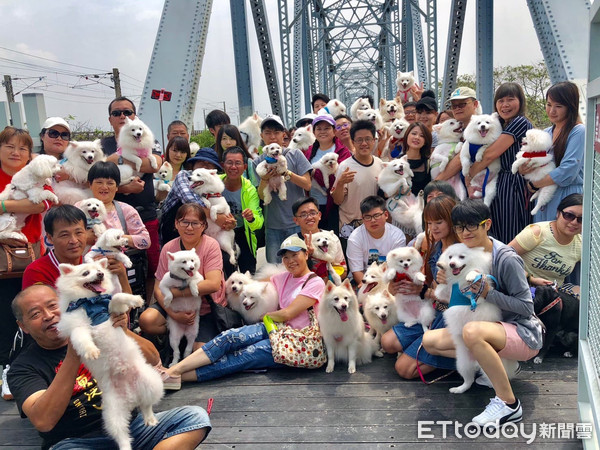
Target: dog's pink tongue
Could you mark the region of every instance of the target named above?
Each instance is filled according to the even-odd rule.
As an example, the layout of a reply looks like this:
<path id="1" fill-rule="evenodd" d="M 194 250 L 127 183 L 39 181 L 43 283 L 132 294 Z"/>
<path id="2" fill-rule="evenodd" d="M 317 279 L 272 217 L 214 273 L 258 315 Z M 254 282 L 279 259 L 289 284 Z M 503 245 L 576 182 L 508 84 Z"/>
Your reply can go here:
<path id="1" fill-rule="evenodd" d="M 384 324 L 384 326 L 387 322 L 387 318 L 382 318 L 384 319 L 381 319 L 382 324 Z"/>
<path id="2" fill-rule="evenodd" d="M 93 212 L 89 212 L 89 215 L 93 218 L 95 218 L 99 216 L 99 212 L 97 212 L 91 211 Z"/>
<path id="3" fill-rule="evenodd" d="M 106 291 L 102 286 L 101 283 L 92 283 L 91 285 L 95 292 L 98 293 L 102 293 Z"/>
<path id="4" fill-rule="evenodd" d="M 348 315 L 346 311 L 339 311 L 340 319 L 344 322 L 348 320 Z"/>
<path id="5" fill-rule="evenodd" d="M 480 130 L 480 133 L 481 137 L 485 137 L 487 135 L 488 131 L 486 130 Z"/>

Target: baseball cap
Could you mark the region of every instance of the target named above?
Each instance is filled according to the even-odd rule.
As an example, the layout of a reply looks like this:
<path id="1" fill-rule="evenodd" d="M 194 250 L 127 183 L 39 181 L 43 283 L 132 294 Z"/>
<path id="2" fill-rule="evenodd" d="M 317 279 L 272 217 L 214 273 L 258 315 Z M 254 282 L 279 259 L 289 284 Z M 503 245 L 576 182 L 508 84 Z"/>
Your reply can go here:
<path id="1" fill-rule="evenodd" d="M 435 99 L 431 97 L 422 97 L 416 104 L 415 106 L 418 112 L 419 111 L 425 109 L 425 110 L 432 111 L 437 111 L 438 107 L 437 103 Z"/>
<path id="2" fill-rule="evenodd" d="M 263 118 L 261 125 L 261 132 L 269 122 L 270 124 L 276 123 L 280 127 L 284 129 L 285 129 L 285 127 L 283 121 L 278 115 L 268 114 Z"/>
<path id="3" fill-rule="evenodd" d="M 324 121 L 335 127 L 336 123 L 333 117 L 329 114 L 320 114 L 315 117 L 312 122 L 313 128 L 318 123 Z"/>
<path id="4" fill-rule="evenodd" d="M 317 115 L 313 113 L 309 113 L 300 118 L 296 123 L 296 128 L 304 127 L 305 126 L 312 123 L 313 119 L 318 116 Z"/>
<path id="5" fill-rule="evenodd" d="M 284 240 L 280 247 L 277 253 L 277 256 L 281 256 L 287 251 L 291 251 L 296 252 L 302 250 L 307 250 L 305 242 L 296 235 L 292 235 Z"/>
<path id="6" fill-rule="evenodd" d="M 47 129 L 57 125 L 61 126 L 65 128 L 70 132 L 70 127 L 68 123 L 63 118 L 59 117 L 50 117 L 48 118 L 47 118 L 42 127 L 43 129 Z"/>
<path id="7" fill-rule="evenodd" d="M 205 147 L 199 149 L 194 157 L 190 158 L 185 162 L 186 166 L 192 167 L 195 162 L 199 161 L 203 161 L 208 162 L 212 164 L 219 169 L 224 170 L 219 162 L 218 156 L 214 149 L 209 147 Z"/>
<path id="8" fill-rule="evenodd" d="M 470 98 L 477 99 L 476 92 L 472 89 L 468 87 L 462 86 L 464 87 L 460 87 L 453 91 L 446 103 L 448 103 L 453 100 L 459 100 L 466 99 Z"/>

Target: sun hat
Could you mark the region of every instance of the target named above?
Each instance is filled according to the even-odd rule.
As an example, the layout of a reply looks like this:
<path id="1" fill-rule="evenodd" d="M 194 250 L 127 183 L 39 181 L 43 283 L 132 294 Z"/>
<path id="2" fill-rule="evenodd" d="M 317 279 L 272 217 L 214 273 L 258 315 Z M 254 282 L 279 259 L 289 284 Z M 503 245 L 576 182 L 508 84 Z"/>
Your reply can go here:
<path id="1" fill-rule="evenodd" d="M 476 91 L 468 87 L 464 86 L 460 87 L 453 91 L 446 103 L 448 103 L 452 101 L 453 100 L 459 100 L 466 99 L 470 98 L 477 99 L 476 92 Z"/>
<path id="2" fill-rule="evenodd" d="M 191 168 L 195 162 L 202 161 L 208 162 L 214 165 L 219 169 L 223 170 L 221 165 L 217 154 L 213 148 L 207 147 L 199 149 L 195 156 L 188 159 L 185 163 L 187 167 L 188 164 Z"/>
<path id="3" fill-rule="evenodd" d="M 42 127 L 42 129 L 48 129 L 52 127 L 57 125 L 61 126 L 65 128 L 70 132 L 70 127 L 67 121 L 60 117 L 50 117 L 48 118 L 47 118 Z"/>
<path id="4" fill-rule="evenodd" d="M 293 235 L 285 239 L 281 245 L 277 253 L 277 256 L 282 256 L 286 251 L 290 251 L 295 252 L 302 250 L 307 250 L 307 247 L 304 241 L 297 236 Z"/>
<path id="5" fill-rule="evenodd" d="M 312 122 L 313 128 L 315 127 L 317 123 L 324 121 L 335 127 L 336 123 L 333 117 L 329 114 L 320 114 L 315 117 Z"/>

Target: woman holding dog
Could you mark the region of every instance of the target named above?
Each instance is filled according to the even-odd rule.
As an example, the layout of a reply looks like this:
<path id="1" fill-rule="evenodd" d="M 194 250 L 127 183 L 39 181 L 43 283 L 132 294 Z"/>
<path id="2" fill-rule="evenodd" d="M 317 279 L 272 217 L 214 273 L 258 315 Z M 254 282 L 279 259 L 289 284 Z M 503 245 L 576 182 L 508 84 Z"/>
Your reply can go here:
<path id="1" fill-rule="evenodd" d="M 167 370 L 169 377 L 165 382 L 175 386 L 183 381 L 205 381 L 249 369 L 262 369 L 282 366 L 273 360 L 271 345 L 267 331 L 263 323 L 259 323 L 225 331 L 180 362 Z M 281 257 L 287 272 L 274 275 L 271 279 L 279 295 L 279 310 L 267 313 L 276 322 L 284 322 L 297 330 L 310 325 L 309 309 L 316 306 L 325 289 L 325 283 L 309 270 L 307 247 L 303 240 L 295 236 L 289 236 L 281 245 L 277 255 Z"/>
<path id="2" fill-rule="evenodd" d="M 403 156 L 406 155 L 410 167 L 414 174 L 412 181 L 411 192 L 416 196 L 420 193 L 431 180 L 429 162 L 429 158 L 431 153 L 433 137 L 427 125 L 421 122 L 415 122 L 407 128 L 403 141 Z"/>
<path id="3" fill-rule="evenodd" d="M 579 116 L 579 89 L 574 83 L 566 81 L 557 83 L 550 87 L 546 94 L 546 112 L 552 126 L 544 130 L 552 136 L 553 144 L 552 148 L 556 168 L 541 180 L 527 183 L 527 187 L 532 194 L 543 187 L 555 184 L 557 188 L 551 201 L 544 206 L 540 210 L 534 217 L 534 223 L 553 220 L 561 200 L 570 194 L 583 192 L 583 172 L 585 141 L 585 128 Z M 529 173 L 532 169 L 524 165 L 520 170 L 521 174 Z"/>
<path id="4" fill-rule="evenodd" d="M 426 249 L 424 257 L 424 272 L 426 276 L 426 282 L 424 286 L 419 286 L 409 281 L 390 282 L 388 289 L 393 296 L 399 293 L 407 295 L 419 295 L 424 299 L 436 302 L 437 314 L 429 329 L 437 329 L 445 326 L 442 312 L 447 301 L 443 299 L 437 300 L 433 294 L 436 286 L 435 280 L 438 271 L 437 262 L 441 254 L 451 245 L 459 241 L 453 228 L 451 218 L 451 211 L 458 201 L 448 196 L 442 195 L 433 198 L 426 204 L 423 215 L 425 224 L 425 239 L 423 244 Z M 420 370 L 421 375 L 427 374 L 437 369 L 444 369 L 451 370 L 455 368 L 455 360 L 442 356 L 434 356 L 421 347 L 424 332 L 420 324 L 409 327 L 400 322 L 382 336 L 381 344 L 385 352 L 393 354 L 403 352 L 397 359 L 394 368 L 401 377 L 407 379 L 417 378 Z"/>
<path id="5" fill-rule="evenodd" d="M 532 222 L 531 212 L 532 208 L 527 194 L 526 181 L 521 175 L 512 173 L 512 166 L 520 149 L 522 140 L 528 130 L 534 127 L 525 116 L 526 110 L 526 99 L 522 88 L 518 83 L 508 82 L 499 86 L 494 97 L 494 111 L 498 113 L 503 130 L 501 136 L 487 148 L 481 162 L 475 162 L 471 167 L 464 183 L 469 187 L 471 178 L 488 167 L 490 163 L 499 158 L 501 163 L 497 184 L 497 193 L 490 207 L 491 211 L 492 227 L 490 234 L 504 243 L 508 243 L 526 226 Z"/>
<path id="6" fill-rule="evenodd" d="M 172 167 L 171 184 L 173 183 L 176 177 L 184 166 L 186 162 L 191 156 L 190 146 L 188 141 L 185 137 L 179 136 L 175 136 L 169 140 L 166 148 L 164 161 L 169 163 Z M 164 200 L 167 197 L 168 191 L 157 191 L 155 196 L 158 203 Z"/>

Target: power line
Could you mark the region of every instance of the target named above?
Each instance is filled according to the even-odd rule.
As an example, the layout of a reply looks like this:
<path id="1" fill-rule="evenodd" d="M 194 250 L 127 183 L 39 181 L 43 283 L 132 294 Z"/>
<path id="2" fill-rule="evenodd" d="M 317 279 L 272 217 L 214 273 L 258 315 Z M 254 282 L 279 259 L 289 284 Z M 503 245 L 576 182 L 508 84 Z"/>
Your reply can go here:
<path id="1" fill-rule="evenodd" d="M 66 63 L 48 58 L 43 57 L 30 54 L 7 48 L 0 46 L 0 49 L 16 53 L 30 57 L 44 60 L 56 63 L 73 67 L 77 67 L 86 69 L 90 70 L 99 71 L 105 72 L 107 70 L 101 69 L 88 67 L 74 64 Z"/>

